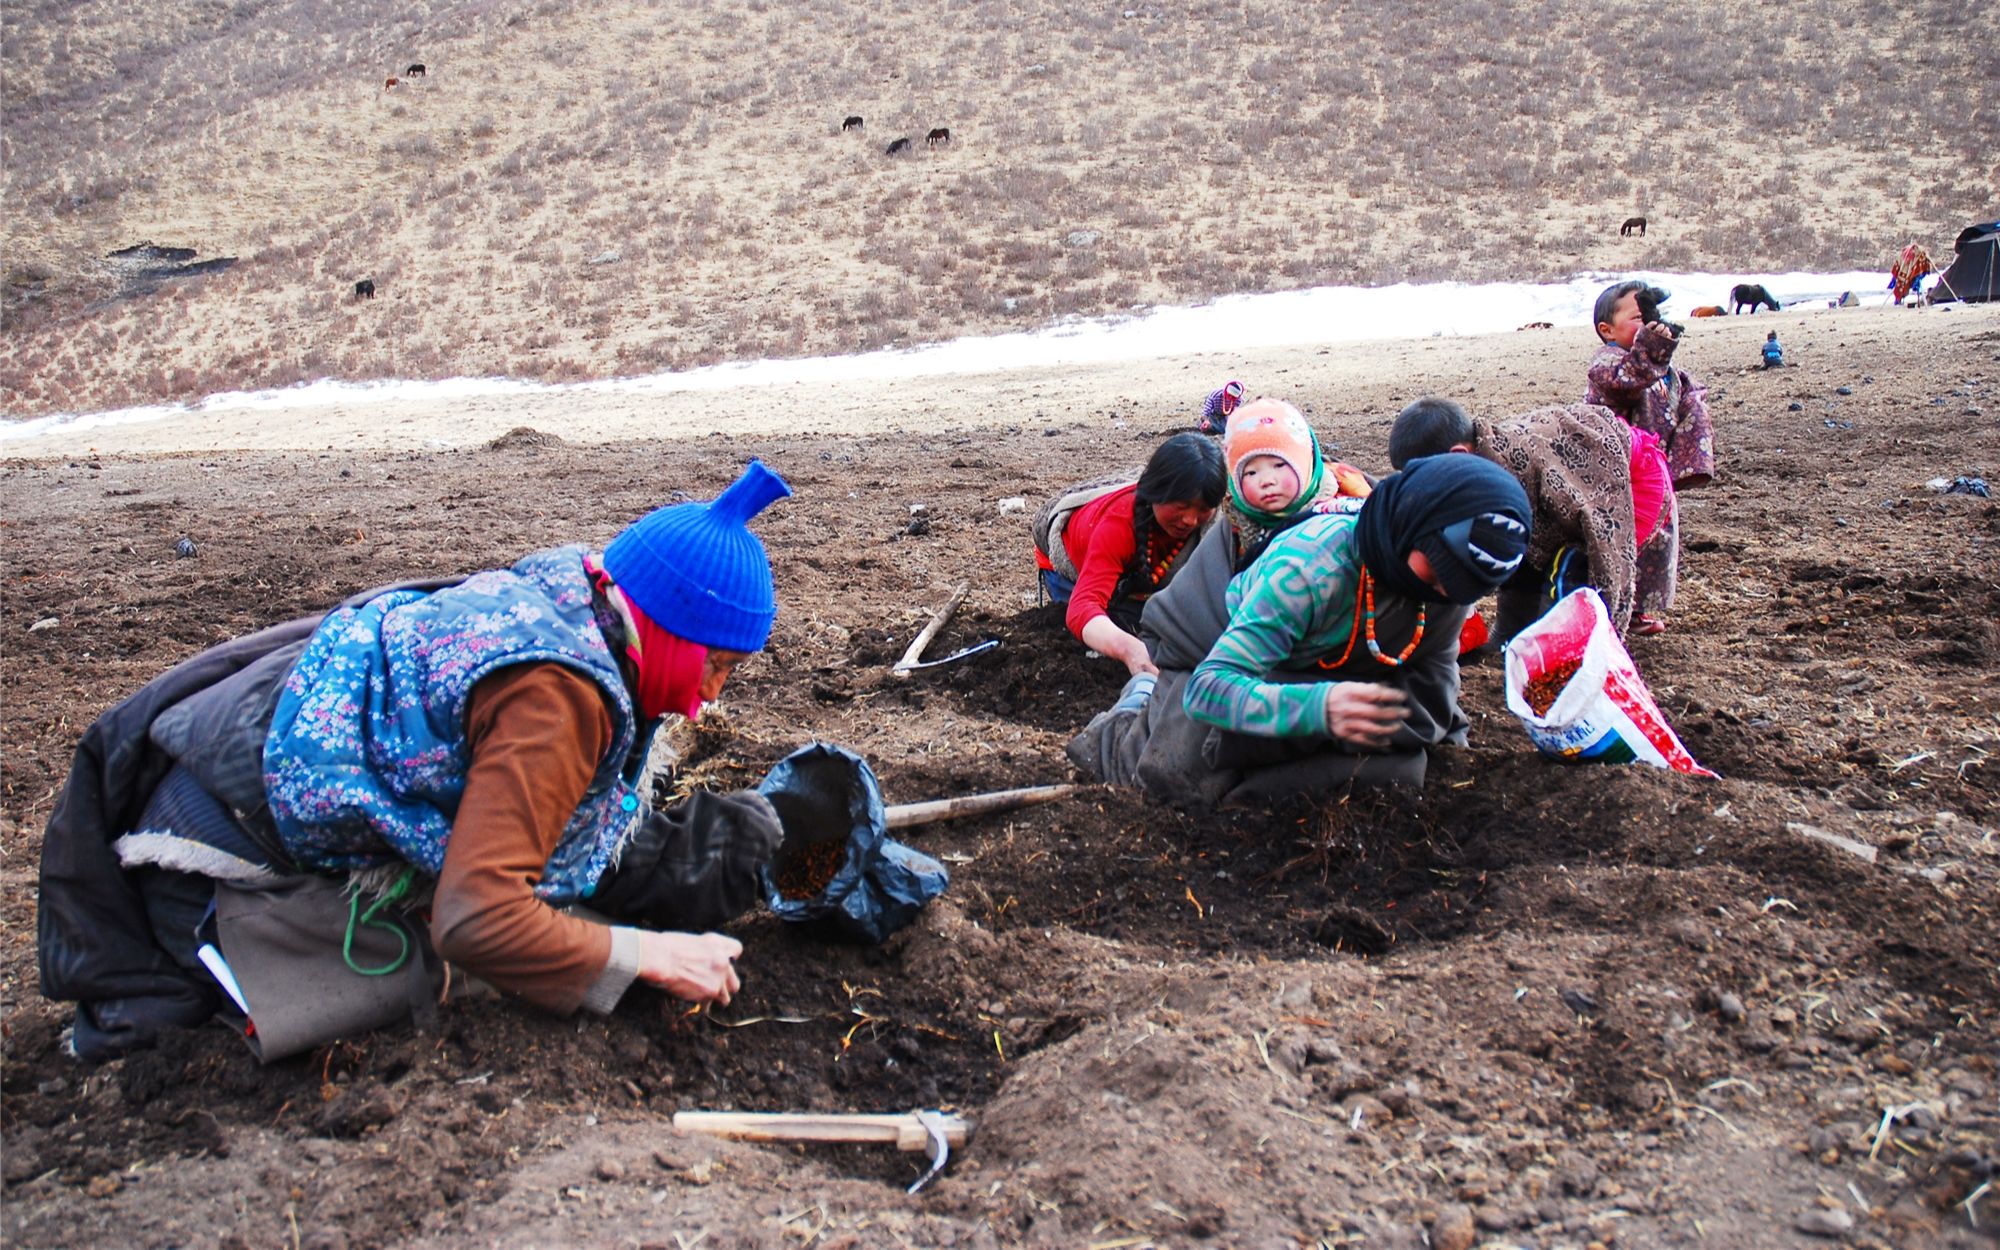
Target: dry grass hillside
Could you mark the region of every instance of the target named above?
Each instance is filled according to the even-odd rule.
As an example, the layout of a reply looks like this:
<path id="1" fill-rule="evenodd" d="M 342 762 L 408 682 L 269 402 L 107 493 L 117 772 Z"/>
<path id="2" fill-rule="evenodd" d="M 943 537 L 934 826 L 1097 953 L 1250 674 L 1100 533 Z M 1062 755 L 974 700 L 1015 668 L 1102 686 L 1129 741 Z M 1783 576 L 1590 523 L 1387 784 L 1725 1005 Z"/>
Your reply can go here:
<path id="1" fill-rule="evenodd" d="M 1445 0 L 1426 6 L 1127 0 L 1093 9 L 1045 0 L 814 5 L 441 0 L 157 0 L 8 0 L 4 6 L 5 336 L 0 341 L 0 407 L 18 416 L 309 380 L 492 373 L 559 380 L 650 372 L 741 356 L 852 351 L 1239 291 L 1338 283 L 1556 277 L 1587 267 L 1842 269 L 1880 265 L 1909 236 L 1943 249 L 1962 222 L 1993 208 L 2000 44 L 1968 34 L 1970 7 L 1945 0 L 1633 6 Z M 147 240 L 239 263 L 207 276 L 144 282 L 106 254 Z M 1644 239 L 1616 232 L 1633 212 L 1652 219 Z M 385 90 L 414 61 L 427 75 Z"/>

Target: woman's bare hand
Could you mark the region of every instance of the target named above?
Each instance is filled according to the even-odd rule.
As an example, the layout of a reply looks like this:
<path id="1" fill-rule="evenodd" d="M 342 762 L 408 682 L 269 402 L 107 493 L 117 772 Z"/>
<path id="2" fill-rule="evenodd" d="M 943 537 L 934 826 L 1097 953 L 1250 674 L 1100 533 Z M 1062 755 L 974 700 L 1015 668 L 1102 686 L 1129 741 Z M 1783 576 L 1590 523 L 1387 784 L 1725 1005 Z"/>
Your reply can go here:
<path id="1" fill-rule="evenodd" d="M 1372 682 L 1335 682 L 1327 688 L 1325 708 L 1328 727 L 1333 737 L 1352 745 L 1370 748 L 1384 748 L 1408 715 L 1407 698 L 1401 690 Z"/>
<path id="2" fill-rule="evenodd" d="M 726 1006 L 741 984 L 732 962 L 742 953 L 740 941 L 717 933 L 645 932 L 639 978 L 687 1001 Z"/>

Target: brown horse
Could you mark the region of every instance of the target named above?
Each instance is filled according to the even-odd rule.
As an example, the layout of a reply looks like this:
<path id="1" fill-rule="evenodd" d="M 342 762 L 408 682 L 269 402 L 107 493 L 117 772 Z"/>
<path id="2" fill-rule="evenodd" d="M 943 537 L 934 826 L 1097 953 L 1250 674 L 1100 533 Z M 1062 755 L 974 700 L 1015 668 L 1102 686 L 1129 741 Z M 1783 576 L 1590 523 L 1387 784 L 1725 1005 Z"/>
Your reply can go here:
<path id="1" fill-rule="evenodd" d="M 1627 236 L 1635 233 L 1641 237 L 1645 236 L 1647 228 L 1647 219 L 1643 216 L 1634 216 L 1625 220 L 1621 226 L 1620 231 L 1621 236 Z"/>

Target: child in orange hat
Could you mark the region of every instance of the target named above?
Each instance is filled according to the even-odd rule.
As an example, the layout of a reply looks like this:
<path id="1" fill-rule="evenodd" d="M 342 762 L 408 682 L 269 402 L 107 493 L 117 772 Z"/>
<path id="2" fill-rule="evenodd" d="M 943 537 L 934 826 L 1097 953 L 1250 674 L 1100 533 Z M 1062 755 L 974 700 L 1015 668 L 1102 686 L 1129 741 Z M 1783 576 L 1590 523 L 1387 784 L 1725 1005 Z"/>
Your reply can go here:
<path id="1" fill-rule="evenodd" d="M 1231 565 L 1239 571 L 1250 563 L 1275 534 L 1318 512 L 1349 510 L 1370 492 L 1368 477 L 1348 464 L 1324 462 L 1315 433 L 1295 406 L 1279 399 L 1261 398 L 1238 409 L 1231 417 L 1223 439 L 1223 457 L 1229 476 L 1230 518 L 1237 542 Z"/>
<path id="2" fill-rule="evenodd" d="M 1248 568 L 1278 534 L 1320 513 L 1357 511 L 1372 487 L 1366 475 L 1350 465 L 1324 461 L 1315 434 L 1297 408 L 1281 399 L 1261 398 L 1235 409 L 1221 444 L 1228 485 L 1227 523 L 1211 526 L 1172 583 L 1149 600 L 1142 615 L 1141 634 L 1158 668 L 1193 669 L 1229 623 L 1227 595 L 1231 578 Z"/>

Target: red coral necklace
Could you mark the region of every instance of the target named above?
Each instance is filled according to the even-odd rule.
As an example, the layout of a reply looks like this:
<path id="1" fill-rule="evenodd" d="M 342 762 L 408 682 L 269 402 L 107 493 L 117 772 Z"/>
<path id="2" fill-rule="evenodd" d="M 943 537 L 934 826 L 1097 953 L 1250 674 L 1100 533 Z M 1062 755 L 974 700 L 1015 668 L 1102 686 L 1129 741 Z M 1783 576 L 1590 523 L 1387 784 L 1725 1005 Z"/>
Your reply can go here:
<path id="1" fill-rule="evenodd" d="M 1369 652 L 1377 662 L 1390 667 L 1401 667 L 1408 661 L 1423 640 L 1427 618 L 1427 605 L 1420 603 L 1418 617 L 1413 637 L 1396 657 L 1384 655 L 1378 644 L 1376 633 L 1376 611 L 1374 601 L 1372 576 L 1363 567 L 1359 591 L 1356 596 L 1356 611 L 1347 646 L 1338 660 L 1329 664 L 1323 657 L 1318 662 L 1319 667 L 1330 671 L 1340 669 L 1352 655 L 1357 638 L 1364 637 Z"/>

